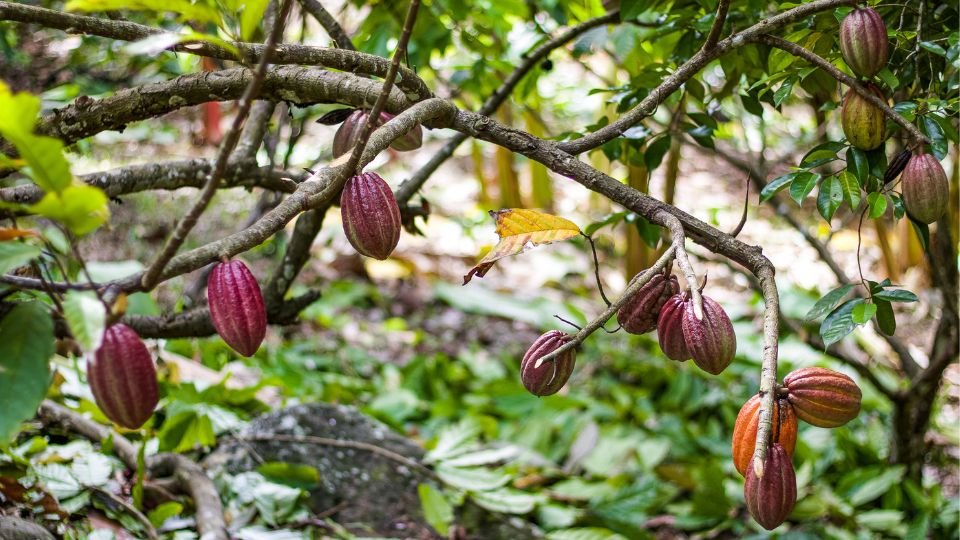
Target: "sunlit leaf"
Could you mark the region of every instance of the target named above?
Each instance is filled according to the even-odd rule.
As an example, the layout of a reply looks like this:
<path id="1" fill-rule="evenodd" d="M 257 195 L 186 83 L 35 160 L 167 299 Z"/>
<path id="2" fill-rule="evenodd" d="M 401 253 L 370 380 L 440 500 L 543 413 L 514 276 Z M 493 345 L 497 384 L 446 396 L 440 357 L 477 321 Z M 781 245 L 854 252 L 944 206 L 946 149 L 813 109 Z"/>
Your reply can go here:
<path id="1" fill-rule="evenodd" d="M 429 524 L 441 535 L 445 537 L 448 535 L 449 527 L 454 519 L 453 507 L 441 491 L 428 484 L 423 483 L 418 485 L 418 493 L 424 517 Z"/>
<path id="2" fill-rule="evenodd" d="M 0 245 L 0 275 L 20 267 L 40 256 L 42 252 L 39 247 L 24 243 L 16 242 L 2 242 Z"/>
<path id="3" fill-rule="evenodd" d="M 30 207 L 31 212 L 59 221 L 68 227 L 74 234 L 83 235 L 96 229 L 109 219 L 108 199 L 103 191 L 95 187 L 83 184 L 75 184 L 59 193 L 48 193 L 37 203 Z"/>
<path id="4" fill-rule="evenodd" d="M 83 291 L 70 291 L 62 301 L 64 317 L 73 336 L 80 345 L 82 350 L 89 353 L 99 349 L 106 323 L 106 309 L 104 305 L 94 293 Z"/>

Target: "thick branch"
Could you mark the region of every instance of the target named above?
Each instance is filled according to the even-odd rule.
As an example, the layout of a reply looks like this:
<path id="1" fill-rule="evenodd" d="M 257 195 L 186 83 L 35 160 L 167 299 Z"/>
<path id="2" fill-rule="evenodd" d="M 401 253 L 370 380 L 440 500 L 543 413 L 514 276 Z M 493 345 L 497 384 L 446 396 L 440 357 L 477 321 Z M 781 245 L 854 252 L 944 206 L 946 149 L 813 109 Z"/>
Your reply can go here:
<path id="1" fill-rule="evenodd" d="M 572 154 L 577 154 L 590 150 L 618 137 L 625 131 L 653 113 L 664 100 L 713 60 L 730 51 L 750 43 L 754 37 L 771 32 L 804 17 L 840 6 L 853 4 L 856 0 L 815 0 L 762 20 L 746 29 L 718 42 L 714 47 L 702 49 L 679 67 L 675 72 L 666 78 L 655 88 L 635 107 L 613 122 L 581 138 L 559 144 L 559 149 Z"/>

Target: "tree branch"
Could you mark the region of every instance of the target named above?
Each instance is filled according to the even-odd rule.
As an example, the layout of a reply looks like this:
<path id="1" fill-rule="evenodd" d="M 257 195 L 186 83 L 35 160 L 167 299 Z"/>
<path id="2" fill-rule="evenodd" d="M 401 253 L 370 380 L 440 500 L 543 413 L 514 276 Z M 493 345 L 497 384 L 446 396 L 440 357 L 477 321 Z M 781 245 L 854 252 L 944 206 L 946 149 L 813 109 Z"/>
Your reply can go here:
<path id="1" fill-rule="evenodd" d="M 707 38 L 704 43 L 702 49 L 707 50 L 712 49 L 716 44 L 722 32 L 726 20 L 730 2 L 729 0 L 720 0 L 718 4 L 717 10 L 713 24 Z"/>
<path id="2" fill-rule="evenodd" d="M 695 316 L 698 321 L 702 321 L 703 317 L 702 296 L 700 290 L 700 283 L 689 261 L 688 255 L 684 246 L 685 242 L 685 236 L 683 226 L 677 218 L 664 212 L 661 219 L 670 232 L 672 244 L 675 250 L 677 263 L 685 279 L 691 299 L 693 303 Z"/>
<path id="3" fill-rule="evenodd" d="M 339 23 L 324 7 L 318 0 L 300 0 L 303 9 L 316 19 L 326 31 L 333 41 L 335 47 L 348 50 L 356 50 L 350 38 Z"/>

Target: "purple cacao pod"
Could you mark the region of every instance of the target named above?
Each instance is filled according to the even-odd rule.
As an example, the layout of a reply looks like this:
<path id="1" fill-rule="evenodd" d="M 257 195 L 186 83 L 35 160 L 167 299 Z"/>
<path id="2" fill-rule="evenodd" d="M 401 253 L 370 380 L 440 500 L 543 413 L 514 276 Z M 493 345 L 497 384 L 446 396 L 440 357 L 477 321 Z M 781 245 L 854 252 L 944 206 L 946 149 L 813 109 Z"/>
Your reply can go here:
<path id="1" fill-rule="evenodd" d="M 626 332 L 633 334 L 643 334 L 656 329 L 658 316 L 662 307 L 668 298 L 678 293 L 679 285 L 676 276 L 666 276 L 662 273 L 658 273 L 621 307 L 617 314 L 617 320 Z"/>
<path id="2" fill-rule="evenodd" d="M 915 219 L 924 223 L 931 224 L 935 222 L 946 213 L 950 199 L 948 179 L 942 166 L 934 155 L 926 153 L 912 155 L 903 171 L 902 176 L 902 197 L 908 213 Z"/>
<path id="3" fill-rule="evenodd" d="M 123 324 L 114 324 L 105 331 L 101 345 L 87 364 L 88 381 L 97 405 L 109 419 L 119 425 L 129 429 L 136 429 L 142 426 L 151 416 L 158 402 L 158 389 L 155 366 L 147 348 L 134 330 Z"/>
<path id="4" fill-rule="evenodd" d="M 857 7 L 843 19 L 840 29 L 840 46 L 843 58 L 849 67 L 857 74 L 864 77 L 871 77 L 877 74 L 887 64 L 889 57 L 889 42 L 885 25 L 883 20 L 877 11 L 868 7 Z"/>
<path id="5" fill-rule="evenodd" d="M 691 356 L 685 341 L 682 328 L 684 305 L 684 297 L 680 294 L 675 294 L 667 299 L 661 308 L 657 321 L 658 338 L 660 347 L 667 357 L 673 360 L 680 361 L 690 360 Z"/>
<path id="6" fill-rule="evenodd" d="M 557 330 L 552 330 L 541 335 L 528 349 L 522 359 L 520 369 L 522 383 L 529 392 L 537 396 L 545 396 L 555 394 L 565 385 L 572 373 L 575 363 L 575 350 L 571 349 L 560 355 L 551 362 L 545 362 L 536 368 L 537 360 L 554 351 L 572 339 L 569 335 Z"/>
<path id="7" fill-rule="evenodd" d="M 850 144 L 862 150 L 872 150 L 880 146 L 886 140 L 885 125 L 885 117 L 882 110 L 867 100 L 854 90 L 850 88 L 844 98 L 841 113 L 841 126 Z M 874 85 L 869 83 L 865 85 L 869 91 L 884 100 L 886 99 L 881 90 Z"/>
<path id="8" fill-rule="evenodd" d="M 369 111 L 357 109 L 341 124 L 334 136 L 332 152 L 335 158 L 348 153 L 358 141 L 364 122 L 369 115 Z M 418 123 L 413 129 L 393 141 L 390 146 L 394 149 L 400 151 L 409 151 L 419 148 L 422 144 L 422 128 Z M 389 113 L 381 112 L 378 120 L 373 127 L 374 131 L 395 116 Z"/>
<path id="9" fill-rule="evenodd" d="M 754 519 L 767 530 L 773 530 L 785 521 L 795 506 L 797 494 L 795 473 L 790 457 L 784 448 L 778 443 L 772 443 L 768 451 L 763 476 L 758 479 L 751 464 L 747 467 L 744 494 L 748 511 Z"/>
<path id="10" fill-rule="evenodd" d="M 731 321 L 721 306 L 709 297 L 703 295 L 703 320 L 697 320 L 695 314 L 692 300 L 687 300 L 683 307 L 682 329 L 686 346 L 696 365 L 705 371 L 714 375 L 721 373 L 732 361 L 736 353 L 736 337 Z"/>
<path id="11" fill-rule="evenodd" d="M 238 259 L 215 265 L 211 271 L 208 279 L 207 294 L 211 320 L 217 332 L 226 343 L 239 354 L 249 357 L 257 351 L 265 336 L 267 323 L 265 306 L 261 290 L 254 276 L 243 262 Z"/>
<path id="12" fill-rule="evenodd" d="M 375 173 L 365 173 L 347 179 L 341 195 L 341 212 L 344 231 L 347 238 L 356 251 L 363 255 L 380 260 L 386 260 L 398 244 L 401 230 L 401 221 L 399 209 L 393 193 L 385 181 Z"/>

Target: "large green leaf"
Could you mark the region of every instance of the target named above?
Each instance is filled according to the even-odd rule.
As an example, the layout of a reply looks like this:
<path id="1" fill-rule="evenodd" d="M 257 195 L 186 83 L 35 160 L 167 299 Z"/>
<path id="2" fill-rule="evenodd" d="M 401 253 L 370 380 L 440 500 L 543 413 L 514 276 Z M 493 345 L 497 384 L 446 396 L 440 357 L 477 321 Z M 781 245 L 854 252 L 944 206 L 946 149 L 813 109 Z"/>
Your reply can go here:
<path id="1" fill-rule="evenodd" d="M 428 484 L 423 483 L 418 485 L 418 493 L 425 520 L 439 533 L 445 537 L 448 535 L 449 527 L 454 519 L 453 508 L 451 504 L 441 491 Z"/>
<path id="2" fill-rule="evenodd" d="M 104 192 L 96 187 L 80 184 L 74 184 L 59 193 L 48 193 L 37 203 L 31 206 L 30 210 L 38 214 L 61 222 L 69 228 L 74 234 L 81 235 L 88 233 L 98 228 L 109 219 L 108 199 Z"/>
<path id="3" fill-rule="evenodd" d="M 49 361 L 55 351 L 52 319 L 46 307 L 37 301 L 17 305 L 0 322 L 0 444 L 6 444 L 16 433 L 20 423 L 32 417 L 45 395 L 50 382 Z"/>
<path id="4" fill-rule="evenodd" d="M 10 241 L 6 242 L 0 242 L 0 274 L 4 274 L 10 271 L 26 264 L 40 255 L 42 250 L 39 247 L 24 243 Z"/>
<path id="5" fill-rule="evenodd" d="M 820 334 L 824 342 L 824 346 L 828 347 L 834 343 L 838 342 L 852 332 L 857 326 L 853 319 L 853 311 L 856 306 L 863 303 L 864 299 L 854 299 L 844 303 L 825 318 L 820 327 Z"/>
<path id="6" fill-rule="evenodd" d="M 818 300 L 806 315 L 806 319 L 812 321 L 817 319 L 833 310 L 839 304 L 840 300 L 848 294 L 853 288 L 854 284 L 845 284 L 832 290 Z"/>

